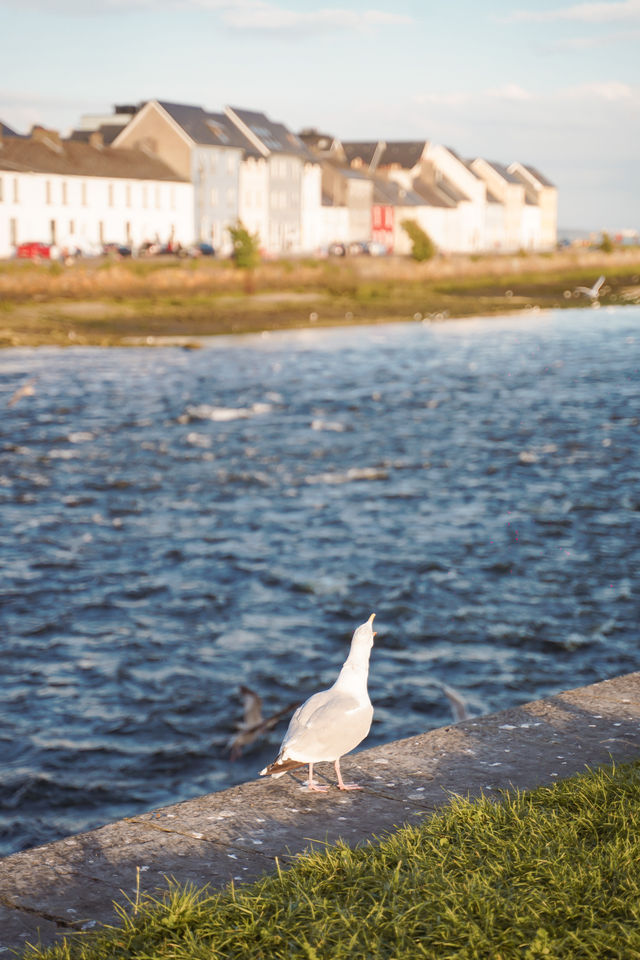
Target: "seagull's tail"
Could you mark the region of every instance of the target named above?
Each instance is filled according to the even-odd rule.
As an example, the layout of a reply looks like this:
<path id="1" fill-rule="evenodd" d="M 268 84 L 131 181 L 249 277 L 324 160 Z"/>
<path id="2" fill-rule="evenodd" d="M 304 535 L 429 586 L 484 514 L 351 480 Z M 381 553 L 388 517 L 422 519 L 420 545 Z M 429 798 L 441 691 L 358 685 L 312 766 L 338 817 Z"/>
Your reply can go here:
<path id="1" fill-rule="evenodd" d="M 278 757 L 275 761 L 260 771 L 260 775 L 263 776 L 270 775 L 276 778 L 282 776 L 286 772 L 305 765 L 304 762 L 289 759 L 287 760 L 280 760 Z"/>

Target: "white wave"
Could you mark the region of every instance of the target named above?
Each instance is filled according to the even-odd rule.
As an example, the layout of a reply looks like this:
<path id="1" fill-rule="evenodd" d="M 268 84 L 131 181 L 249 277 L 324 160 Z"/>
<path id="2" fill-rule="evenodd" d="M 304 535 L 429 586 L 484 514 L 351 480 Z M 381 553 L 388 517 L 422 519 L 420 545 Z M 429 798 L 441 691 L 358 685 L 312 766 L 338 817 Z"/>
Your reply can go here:
<path id="1" fill-rule="evenodd" d="M 203 404 L 192 406 L 187 406 L 183 415 L 179 418 L 179 422 L 186 423 L 192 420 L 209 420 L 217 422 L 228 422 L 240 419 L 247 419 L 254 415 L 265 414 L 273 409 L 271 404 L 258 402 L 249 407 L 243 407 L 233 408 Z"/>
<path id="2" fill-rule="evenodd" d="M 327 472 L 305 478 L 305 482 L 309 484 L 325 483 L 328 484 L 339 484 L 358 481 L 369 480 L 380 480 L 388 478 L 388 471 L 382 468 L 368 467 L 363 468 L 351 468 L 344 472 Z"/>
<path id="3" fill-rule="evenodd" d="M 345 425 L 337 421 L 327 421 L 320 419 L 314 419 L 311 423 L 311 429 L 319 431 L 323 431 L 344 432 L 347 428 Z"/>
<path id="4" fill-rule="evenodd" d="M 186 442 L 193 445 L 206 448 L 211 446 L 211 439 L 207 435 L 194 432 L 190 432 L 186 438 Z"/>

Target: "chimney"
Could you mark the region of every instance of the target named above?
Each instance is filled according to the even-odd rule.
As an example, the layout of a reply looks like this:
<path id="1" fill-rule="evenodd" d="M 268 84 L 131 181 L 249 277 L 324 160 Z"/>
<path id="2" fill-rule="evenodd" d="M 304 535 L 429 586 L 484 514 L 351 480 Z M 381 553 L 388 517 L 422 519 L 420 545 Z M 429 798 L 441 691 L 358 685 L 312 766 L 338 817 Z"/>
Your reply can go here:
<path id="1" fill-rule="evenodd" d="M 32 140 L 40 142 L 56 153 L 63 153 L 63 148 L 62 141 L 59 132 L 54 130 L 49 130 L 39 125 L 33 125 L 30 136 Z"/>
<path id="2" fill-rule="evenodd" d="M 101 131 L 97 130 L 90 133 L 89 138 L 89 145 L 94 148 L 101 151 L 104 147 L 104 137 Z"/>

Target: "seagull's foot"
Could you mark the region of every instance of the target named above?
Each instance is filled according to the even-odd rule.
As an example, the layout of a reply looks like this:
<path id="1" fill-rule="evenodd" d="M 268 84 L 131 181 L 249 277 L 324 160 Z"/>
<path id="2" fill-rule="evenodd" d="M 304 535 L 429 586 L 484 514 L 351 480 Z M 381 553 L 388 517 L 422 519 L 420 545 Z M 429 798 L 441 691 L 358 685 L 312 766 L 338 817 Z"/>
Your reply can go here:
<path id="1" fill-rule="evenodd" d="M 361 790 L 365 788 L 357 784 L 353 783 L 339 783 L 338 786 L 340 790 L 344 790 L 348 791 L 353 790 Z"/>
<path id="2" fill-rule="evenodd" d="M 312 781 L 307 784 L 309 791 L 316 792 L 324 792 L 328 791 L 329 787 L 327 786 L 318 784 L 316 781 Z"/>

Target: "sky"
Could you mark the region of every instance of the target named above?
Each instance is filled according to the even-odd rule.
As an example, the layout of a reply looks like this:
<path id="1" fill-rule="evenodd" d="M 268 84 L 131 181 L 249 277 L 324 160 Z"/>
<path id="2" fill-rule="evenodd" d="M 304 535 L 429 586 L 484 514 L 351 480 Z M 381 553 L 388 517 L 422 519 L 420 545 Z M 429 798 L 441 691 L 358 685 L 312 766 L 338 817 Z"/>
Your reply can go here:
<path id="1" fill-rule="evenodd" d="M 228 105 L 263 111 L 296 132 L 311 126 L 345 140 L 429 140 L 450 146 L 463 155 L 508 163 L 515 159 L 538 167 L 559 189 L 559 224 L 564 229 L 611 230 L 640 227 L 640 0 L 599 0 L 574 3 L 554 0 L 297 0 L 0 0 L 0 34 L 3 38 L 0 71 L 0 120 L 25 133 L 36 123 L 68 133 L 83 114 L 110 113 L 113 105 L 155 98 L 199 105 L 214 111 Z"/>

